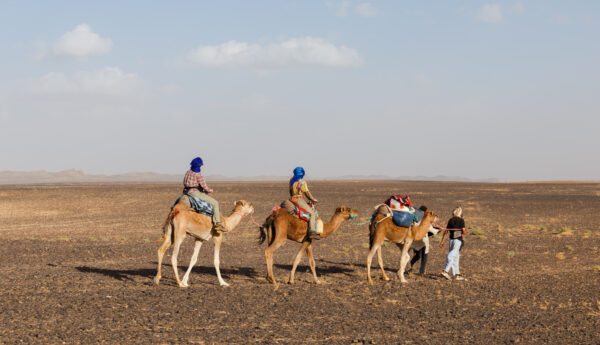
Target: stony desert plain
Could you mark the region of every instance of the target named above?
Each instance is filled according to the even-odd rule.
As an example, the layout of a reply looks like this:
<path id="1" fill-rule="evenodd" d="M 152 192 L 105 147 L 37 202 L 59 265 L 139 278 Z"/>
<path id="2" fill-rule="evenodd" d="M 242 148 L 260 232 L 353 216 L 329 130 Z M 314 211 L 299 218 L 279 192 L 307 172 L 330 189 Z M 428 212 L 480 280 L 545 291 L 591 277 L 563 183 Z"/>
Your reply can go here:
<path id="1" fill-rule="evenodd" d="M 221 251 L 221 270 L 230 287 L 220 287 L 213 266 L 212 243 L 204 244 L 187 289 L 176 287 L 168 251 L 163 264 L 163 278 L 159 287 L 153 284 L 162 222 L 182 188 L 176 183 L 142 184 L 0 185 L 1 295 L 0 344 L 249 344 L 253 343 L 336 344 L 600 344 L 600 183 L 453 183 L 449 182 L 311 181 L 312 192 L 320 201 L 317 208 L 326 221 L 338 206 L 349 206 L 359 210 L 359 220 L 345 222 L 333 236 L 314 243 L 314 252 L 321 285 L 313 284 L 306 257 L 299 267 L 295 285 L 285 284 L 298 243 L 288 242 L 275 253 L 275 275 L 281 283 L 277 289 L 265 280 L 264 245 L 257 244 L 258 228 L 247 218 L 233 232 L 226 234 Z M 439 236 L 434 237 L 426 275 L 409 275 L 407 285 L 398 280 L 399 250 L 394 244 L 383 247 L 384 259 L 392 281 L 384 282 L 374 259 L 372 273 L 375 283 L 367 285 L 365 263 L 368 250 L 368 226 L 355 224 L 369 218 L 373 207 L 392 194 L 410 194 L 416 206 L 423 204 L 438 215 L 444 226 L 454 206 L 463 205 L 468 232 L 461 256 L 461 270 L 467 281 L 448 281 L 439 276 L 449 246 L 439 249 Z M 245 199 L 255 204 L 255 220 L 261 222 L 287 195 L 286 182 L 211 183 L 226 215 L 230 213 L 234 200 Z M 180 273 L 186 270 L 194 241 L 187 238 L 179 257 Z"/>

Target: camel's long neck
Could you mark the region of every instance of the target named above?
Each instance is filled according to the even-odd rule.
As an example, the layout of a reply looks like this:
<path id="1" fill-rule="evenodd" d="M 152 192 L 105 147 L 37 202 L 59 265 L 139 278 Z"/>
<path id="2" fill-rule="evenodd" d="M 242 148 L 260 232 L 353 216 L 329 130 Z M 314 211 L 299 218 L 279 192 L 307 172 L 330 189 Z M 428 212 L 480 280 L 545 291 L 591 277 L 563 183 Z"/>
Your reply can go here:
<path id="1" fill-rule="evenodd" d="M 432 219 L 423 219 L 419 226 L 413 227 L 412 230 L 412 236 L 415 241 L 419 241 L 423 239 L 426 236 L 429 229 L 432 223 Z"/>
<path id="2" fill-rule="evenodd" d="M 222 217 L 223 219 L 223 224 L 225 228 L 229 231 L 230 231 L 236 228 L 240 223 L 243 218 L 241 214 L 241 213 L 234 211 L 232 214 L 227 217 Z"/>
<path id="3" fill-rule="evenodd" d="M 335 213 L 332 217 L 329 222 L 325 223 L 323 227 L 323 233 L 322 237 L 326 237 L 330 235 L 336 231 L 340 226 L 343 222 L 345 220 L 343 215 L 339 213 Z"/>

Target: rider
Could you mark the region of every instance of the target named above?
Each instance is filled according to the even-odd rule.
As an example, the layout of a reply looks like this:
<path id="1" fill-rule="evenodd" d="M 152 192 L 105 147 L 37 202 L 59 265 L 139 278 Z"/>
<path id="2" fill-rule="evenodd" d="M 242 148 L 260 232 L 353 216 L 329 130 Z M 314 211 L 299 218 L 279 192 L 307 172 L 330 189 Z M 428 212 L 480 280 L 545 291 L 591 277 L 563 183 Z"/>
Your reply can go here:
<path id="1" fill-rule="evenodd" d="M 319 237 L 316 225 L 316 211 L 314 207 L 318 200 L 313 197 L 308 188 L 307 182 L 303 180 L 305 173 L 304 169 L 301 167 L 296 167 L 293 171 L 293 176 L 290 180 L 289 184 L 290 200 L 301 208 L 305 209 L 310 215 L 308 227 L 308 233 L 310 237 Z"/>
<path id="2" fill-rule="evenodd" d="M 190 168 L 186 173 L 183 180 L 184 188 L 183 193 L 193 196 L 208 203 L 212 206 L 213 210 L 212 222 L 213 222 L 215 231 L 226 231 L 222 224 L 220 215 L 219 204 L 215 199 L 207 194 L 214 192 L 206 183 L 203 176 L 200 172 L 203 165 L 203 160 L 199 157 L 195 157 L 190 164 Z"/>

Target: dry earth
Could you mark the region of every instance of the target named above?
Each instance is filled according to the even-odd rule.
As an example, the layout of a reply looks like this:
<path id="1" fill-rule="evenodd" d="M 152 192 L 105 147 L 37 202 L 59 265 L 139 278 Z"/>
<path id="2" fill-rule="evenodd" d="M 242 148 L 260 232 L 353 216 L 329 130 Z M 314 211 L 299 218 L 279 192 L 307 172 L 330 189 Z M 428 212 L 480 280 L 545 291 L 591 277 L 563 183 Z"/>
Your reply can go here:
<path id="1" fill-rule="evenodd" d="M 339 344 L 362 343 L 387 344 L 503 344 L 507 343 L 600 344 L 600 183 L 495 184 L 423 182 L 311 182 L 313 192 L 321 202 L 318 209 L 324 218 L 330 218 L 336 206 L 347 205 L 359 210 L 362 221 L 369 218 L 372 207 L 393 193 L 411 193 L 416 205 L 425 204 L 446 222 L 454 205 L 463 205 L 469 232 L 461 259 L 461 268 L 468 281 L 445 281 L 439 275 L 448 248 L 433 247 L 426 276 L 409 276 L 409 284 L 402 285 L 394 273 L 390 282 L 381 282 L 379 269 L 374 266 L 375 285 L 366 284 L 365 260 L 368 249 L 368 228 L 346 222 L 331 238 L 316 242 L 314 250 L 322 285 L 312 284 L 306 260 L 299 267 L 296 285 L 281 284 L 277 290 L 265 281 L 264 245 L 257 245 L 257 227 L 247 220 L 225 238 L 220 267 L 231 287 L 219 287 L 212 265 L 212 244 L 204 245 L 188 289 L 176 288 L 168 255 L 165 261 L 161 286 L 153 286 L 160 225 L 181 188 L 177 184 L 0 186 L 0 238 L 5 246 L 0 253 L 2 272 L 1 293 L 0 344 L 109 344 L 316 343 Z M 259 222 L 287 195 L 285 183 L 222 183 L 212 185 L 227 214 L 234 200 L 245 199 L 253 202 Z M 298 244 L 289 242 L 275 253 L 275 273 L 280 282 L 286 279 Z M 388 245 L 384 249 L 384 259 L 391 274 L 396 272 L 399 260 L 397 247 Z M 188 238 L 180 256 L 180 269 L 186 269 L 193 241 Z"/>

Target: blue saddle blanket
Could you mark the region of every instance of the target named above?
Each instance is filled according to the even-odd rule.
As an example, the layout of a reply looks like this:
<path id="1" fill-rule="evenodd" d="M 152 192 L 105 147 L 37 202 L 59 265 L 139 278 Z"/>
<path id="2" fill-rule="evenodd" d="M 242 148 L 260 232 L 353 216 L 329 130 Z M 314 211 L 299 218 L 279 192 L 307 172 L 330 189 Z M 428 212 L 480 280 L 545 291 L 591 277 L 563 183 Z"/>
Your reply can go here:
<path id="1" fill-rule="evenodd" d="M 402 211 L 397 211 L 393 210 L 393 221 L 396 226 L 408 227 L 414 223 L 412 222 L 420 222 L 423 216 L 423 212 L 419 210 L 415 210 L 415 213 L 413 213 Z"/>
<path id="2" fill-rule="evenodd" d="M 208 216 L 212 216 L 213 214 L 213 207 L 207 202 L 191 195 L 180 195 L 176 200 L 171 207 L 171 209 L 179 202 L 182 197 L 188 197 L 188 199 L 192 208 L 193 209 L 197 212 Z"/>

